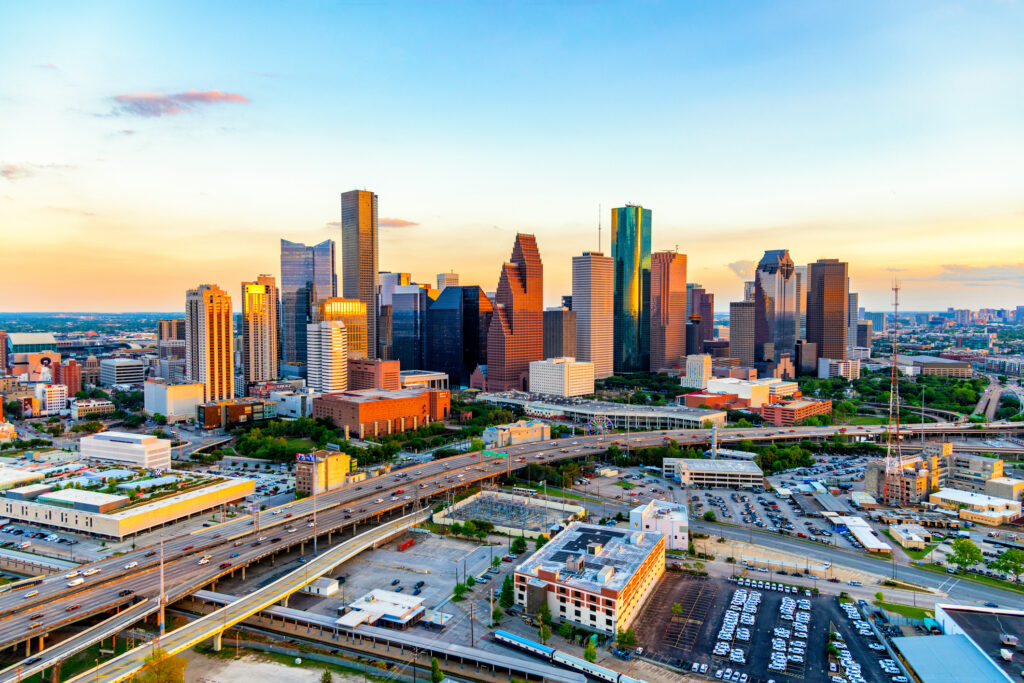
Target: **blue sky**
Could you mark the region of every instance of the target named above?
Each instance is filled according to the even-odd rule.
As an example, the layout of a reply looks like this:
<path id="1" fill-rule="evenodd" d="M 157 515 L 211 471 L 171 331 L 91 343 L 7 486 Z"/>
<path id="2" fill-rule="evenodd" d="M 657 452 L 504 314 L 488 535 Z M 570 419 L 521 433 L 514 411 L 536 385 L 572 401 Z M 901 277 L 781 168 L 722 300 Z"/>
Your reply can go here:
<path id="1" fill-rule="evenodd" d="M 547 302 L 570 290 L 570 256 L 595 247 L 597 213 L 629 201 L 652 208 L 655 248 L 675 247 L 688 255 L 690 277 L 715 291 L 720 311 L 741 293 L 743 274 L 765 249 L 789 248 L 798 263 L 834 256 L 850 260 L 853 284 L 869 307 L 886 307 L 889 278 L 898 273 L 912 308 L 1024 304 L 1024 161 L 1024 5 L 982 2 L 306 3 L 7 3 L 0 34 L 0 227 L 8 253 L 19 255 L 0 275 L 4 310 L 172 310 L 180 307 L 185 288 L 212 281 L 235 292 L 241 280 L 278 271 L 277 239 L 338 240 L 339 192 L 359 186 L 379 192 L 381 217 L 396 219 L 382 229 L 380 269 L 409 271 L 423 282 L 450 268 L 491 290 L 517 231 L 536 233 L 545 267 Z M 57 266 L 55 276 L 33 287 L 41 253 Z"/>

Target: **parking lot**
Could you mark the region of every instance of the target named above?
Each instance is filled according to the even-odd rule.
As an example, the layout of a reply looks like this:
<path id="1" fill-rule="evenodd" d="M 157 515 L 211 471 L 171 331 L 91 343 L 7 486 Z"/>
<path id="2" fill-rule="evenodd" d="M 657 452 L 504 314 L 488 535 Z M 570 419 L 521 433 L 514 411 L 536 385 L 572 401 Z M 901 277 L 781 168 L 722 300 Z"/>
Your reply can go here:
<path id="1" fill-rule="evenodd" d="M 835 683 L 832 676 L 841 677 L 845 683 L 885 683 L 891 679 L 877 663 L 888 655 L 874 636 L 864 636 L 834 597 L 814 597 L 790 587 L 785 591 L 764 582 L 704 578 L 668 573 L 659 583 L 634 626 L 638 640 L 646 644 L 644 657 L 682 667 L 707 678 L 747 683 L 774 680 L 780 683 L 798 680 Z M 836 647 L 842 658 L 825 656 L 832 631 L 839 633 Z"/>

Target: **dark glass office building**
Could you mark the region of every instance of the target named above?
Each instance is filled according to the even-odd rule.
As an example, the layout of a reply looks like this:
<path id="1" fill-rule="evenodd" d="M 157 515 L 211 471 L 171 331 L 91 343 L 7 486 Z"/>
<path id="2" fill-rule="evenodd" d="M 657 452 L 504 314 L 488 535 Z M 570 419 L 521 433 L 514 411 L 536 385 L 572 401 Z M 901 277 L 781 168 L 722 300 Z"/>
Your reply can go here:
<path id="1" fill-rule="evenodd" d="M 639 206 L 628 205 L 612 210 L 612 255 L 614 271 L 613 311 L 614 321 L 614 372 L 623 373 L 647 371 L 650 363 L 650 301 L 651 279 L 651 232 L 652 212 Z"/>
<path id="2" fill-rule="evenodd" d="M 493 304 L 479 286 L 455 286 L 446 288 L 427 310 L 425 369 L 448 373 L 450 387 L 469 386 L 472 373 L 477 366 L 487 364 L 487 343 L 488 331 L 493 313 Z"/>
<path id="3" fill-rule="evenodd" d="M 281 346 L 282 362 L 286 364 L 306 364 L 306 326 L 315 316 L 319 302 L 337 295 L 337 279 L 335 267 L 335 242 L 330 240 L 311 246 L 281 239 Z"/>

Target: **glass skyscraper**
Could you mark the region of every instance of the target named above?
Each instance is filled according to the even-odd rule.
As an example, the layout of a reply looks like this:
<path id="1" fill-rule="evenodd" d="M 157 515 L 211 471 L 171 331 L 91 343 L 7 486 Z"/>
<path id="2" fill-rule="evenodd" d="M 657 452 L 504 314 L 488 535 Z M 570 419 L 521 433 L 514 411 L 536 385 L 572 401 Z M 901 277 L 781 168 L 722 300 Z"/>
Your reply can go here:
<path id="1" fill-rule="evenodd" d="M 337 295 L 337 278 L 335 268 L 335 244 L 333 240 L 327 240 L 313 247 L 281 239 L 281 330 L 282 362 L 288 364 L 305 364 L 307 351 L 306 326 L 315 316 L 320 301 Z"/>
<path id="2" fill-rule="evenodd" d="M 652 210 L 633 205 L 612 209 L 612 258 L 614 266 L 614 372 L 634 372 L 647 371 L 650 363 L 650 300 L 651 278 L 651 232 Z"/>

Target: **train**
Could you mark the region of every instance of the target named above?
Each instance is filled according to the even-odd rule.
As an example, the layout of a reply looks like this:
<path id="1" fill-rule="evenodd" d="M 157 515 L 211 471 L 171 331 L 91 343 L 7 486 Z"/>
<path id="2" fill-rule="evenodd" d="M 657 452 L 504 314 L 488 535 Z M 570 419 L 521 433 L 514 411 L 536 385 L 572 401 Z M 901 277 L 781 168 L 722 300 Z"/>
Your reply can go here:
<path id="1" fill-rule="evenodd" d="M 559 651 L 556 649 L 503 630 L 496 630 L 493 637 L 497 642 L 582 674 L 590 678 L 611 683 L 644 683 L 643 681 L 597 665 Z"/>

